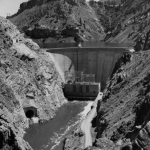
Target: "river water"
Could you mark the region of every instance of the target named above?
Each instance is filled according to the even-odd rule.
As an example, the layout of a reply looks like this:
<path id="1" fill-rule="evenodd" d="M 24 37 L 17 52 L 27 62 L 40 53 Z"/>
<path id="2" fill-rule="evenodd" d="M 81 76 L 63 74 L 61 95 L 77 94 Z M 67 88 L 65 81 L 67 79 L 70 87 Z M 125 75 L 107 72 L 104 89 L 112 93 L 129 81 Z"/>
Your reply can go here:
<path id="1" fill-rule="evenodd" d="M 29 129 L 26 130 L 26 135 L 25 133 L 24 139 L 29 142 L 29 143 L 33 149 L 34 150 L 62 150 L 63 148 L 63 143 L 64 139 L 68 134 L 72 132 L 72 131 L 78 124 L 86 115 L 89 111 L 93 102 L 89 102 L 73 101 L 74 102 L 69 102 L 60 108 L 57 113 L 54 119 L 51 120 L 42 124 L 37 124 L 31 125 Z"/>

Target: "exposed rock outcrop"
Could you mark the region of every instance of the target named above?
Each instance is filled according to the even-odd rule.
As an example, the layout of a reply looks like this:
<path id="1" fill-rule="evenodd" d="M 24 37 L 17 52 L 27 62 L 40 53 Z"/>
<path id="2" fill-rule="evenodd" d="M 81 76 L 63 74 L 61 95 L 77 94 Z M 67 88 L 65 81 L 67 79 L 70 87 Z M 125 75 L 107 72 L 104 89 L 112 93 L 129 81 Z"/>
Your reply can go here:
<path id="1" fill-rule="evenodd" d="M 63 82 L 61 77 L 57 71 L 53 62 L 49 54 L 40 49 L 38 45 L 33 42 L 29 39 L 25 39 L 16 27 L 11 22 L 4 18 L 0 17 L 0 149 L 12 149 L 19 150 L 32 149 L 22 138 L 24 133 L 24 129 L 28 127 L 29 124 L 27 119 L 23 108 L 28 105 L 29 106 L 35 106 L 37 109 L 37 116 L 41 122 L 46 121 L 54 117 L 55 113 L 59 107 L 65 103 L 66 101 L 62 91 L 62 86 Z"/>
<path id="2" fill-rule="evenodd" d="M 142 50 L 146 50 L 150 49 L 150 27 L 149 23 L 150 19 L 150 11 L 149 13 L 150 7 L 150 2 L 147 0 L 138 0 L 140 1 L 134 0 L 113 0 L 107 1 L 109 0 L 102 0 L 104 1 L 100 1 L 92 3 L 92 0 L 90 4 L 95 11 L 98 17 L 98 18 L 103 26 L 106 34 L 105 41 L 110 42 L 124 43 L 129 42 L 133 42 L 135 45 L 135 50 L 137 51 Z"/>
<path id="3" fill-rule="evenodd" d="M 143 148 L 145 150 L 149 150 L 150 148 L 150 122 L 149 122 L 143 127 L 145 128 L 142 128 L 137 136 L 133 145 L 133 149 L 136 149 L 137 146 L 140 150 L 141 149 Z M 150 115 L 149 113 L 148 115 Z"/>
<path id="4" fill-rule="evenodd" d="M 99 114 L 97 120 L 97 132 L 98 130 L 97 138 L 106 137 L 110 139 L 115 142 L 122 140 L 121 145 L 125 144 L 124 139 L 130 139 L 131 143 L 130 149 L 136 149 L 133 143 L 139 143 L 140 147 L 144 149 L 148 149 L 149 144 L 145 144 L 149 139 L 148 135 L 144 128 L 148 127 L 149 115 L 149 78 L 149 72 L 150 52 L 150 51 L 133 54 L 132 61 L 128 62 L 120 68 L 122 69 L 116 72 L 108 83 L 104 95 L 103 102 L 99 105 L 98 110 Z M 104 119 L 107 124 L 102 129 L 102 123 Z M 146 123 L 148 126 L 145 127 Z"/>

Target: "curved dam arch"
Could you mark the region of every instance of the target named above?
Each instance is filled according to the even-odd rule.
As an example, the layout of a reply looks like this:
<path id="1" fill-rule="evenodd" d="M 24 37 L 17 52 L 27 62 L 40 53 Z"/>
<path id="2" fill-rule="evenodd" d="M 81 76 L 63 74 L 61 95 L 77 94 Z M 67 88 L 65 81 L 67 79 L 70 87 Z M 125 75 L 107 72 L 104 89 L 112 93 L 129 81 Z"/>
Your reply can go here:
<path id="1" fill-rule="evenodd" d="M 122 56 L 124 52 L 128 52 L 129 47 L 102 47 L 98 48 L 86 47 L 79 48 L 79 47 L 68 47 L 64 48 L 53 48 L 47 49 L 47 52 L 51 53 L 51 57 L 52 56 L 54 60 L 53 61 L 57 62 L 57 66 L 61 69 L 60 73 L 63 79 L 66 80 L 65 77 L 65 73 L 67 72 L 84 71 L 85 74 L 94 74 L 95 76 L 95 82 L 100 82 L 101 84 L 101 88 L 102 90 L 105 88 L 107 80 L 112 73 L 113 70 L 115 66 L 116 61 Z"/>

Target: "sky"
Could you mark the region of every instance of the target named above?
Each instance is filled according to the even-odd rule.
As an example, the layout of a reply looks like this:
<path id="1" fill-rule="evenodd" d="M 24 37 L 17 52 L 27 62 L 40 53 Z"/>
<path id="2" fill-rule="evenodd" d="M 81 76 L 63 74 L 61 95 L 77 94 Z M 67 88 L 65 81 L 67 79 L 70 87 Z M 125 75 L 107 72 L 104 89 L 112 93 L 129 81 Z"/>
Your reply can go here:
<path id="1" fill-rule="evenodd" d="M 12 15 L 17 12 L 21 3 L 24 2 L 29 1 L 27 0 L 0 0 L 0 16 L 6 17 L 7 15 L 8 12 L 11 16 Z"/>

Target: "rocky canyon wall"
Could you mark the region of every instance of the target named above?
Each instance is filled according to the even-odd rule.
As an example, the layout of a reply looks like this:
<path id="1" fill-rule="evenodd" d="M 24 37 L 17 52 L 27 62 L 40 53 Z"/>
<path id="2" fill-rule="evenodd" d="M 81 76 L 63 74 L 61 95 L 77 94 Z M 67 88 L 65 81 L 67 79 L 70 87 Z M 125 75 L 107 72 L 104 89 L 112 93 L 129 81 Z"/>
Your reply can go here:
<path id="1" fill-rule="evenodd" d="M 62 91 L 62 87 L 63 81 L 56 68 L 48 53 L 45 52 L 36 44 L 29 39 L 25 39 L 16 27 L 11 22 L 4 18 L 0 17 L 0 149 L 13 149 L 17 150 L 32 149 L 22 138 L 24 133 L 24 129 L 28 127 L 29 124 L 25 114 L 24 109 L 28 107 L 32 107 L 36 108 L 37 112 L 37 116 L 40 122 L 46 121 L 54 117 L 55 113 L 59 107 L 65 103 L 66 101 Z"/>
<path id="2" fill-rule="evenodd" d="M 127 147 L 133 150 L 142 149 L 147 150 L 150 148 L 148 143 L 149 139 L 149 130 L 146 129 L 149 128 L 149 104 L 149 74 L 150 50 L 146 52 L 141 52 L 133 54 L 131 61 L 126 63 L 113 75 L 112 79 L 108 83 L 104 95 L 102 103 L 98 106 L 97 131 L 97 139 L 101 138 L 106 137 L 116 143 L 119 141 L 121 142 L 120 149 L 123 149 L 123 147 Z"/>
<path id="3" fill-rule="evenodd" d="M 149 108 L 149 95 L 150 91 L 149 82 L 150 77 L 149 73 L 150 67 L 149 68 L 150 58 L 150 51 L 134 53 L 131 55 L 125 55 L 120 59 L 119 59 L 117 63 L 111 79 L 107 83 L 106 89 L 104 91 L 104 95 L 102 101 L 98 103 L 97 110 L 97 116 L 92 122 L 92 126 L 93 128 L 91 132 L 93 139 L 93 146 L 86 149 L 90 150 L 95 150 L 99 149 L 104 150 L 149 150 L 150 148 L 149 142 L 150 138 L 149 133 L 150 133 L 149 128 L 150 115 Z M 67 137 L 64 149 L 66 150 L 75 149 L 75 148 L 80 150 L 84 148 L 84 135 L 78 127 L 71 135 Z"/>

